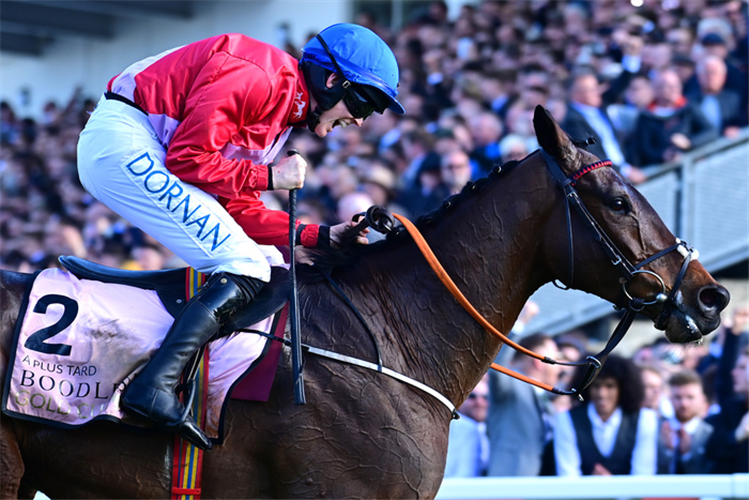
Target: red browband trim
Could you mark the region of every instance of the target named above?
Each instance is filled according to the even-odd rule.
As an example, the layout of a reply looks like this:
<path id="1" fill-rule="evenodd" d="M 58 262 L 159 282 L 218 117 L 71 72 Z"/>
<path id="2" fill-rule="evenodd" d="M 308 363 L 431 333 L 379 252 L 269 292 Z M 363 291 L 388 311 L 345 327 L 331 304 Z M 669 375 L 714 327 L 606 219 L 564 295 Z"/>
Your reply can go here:
<path id="1" fill-rule="evenodd" d="M 573 185 L 584 175 L 596 169 L 606 166 L 613 166 L 612 160 L 601 160 L 592 164 L 582 168 L 572 175 L 570 178 L 572 185 Z"/>

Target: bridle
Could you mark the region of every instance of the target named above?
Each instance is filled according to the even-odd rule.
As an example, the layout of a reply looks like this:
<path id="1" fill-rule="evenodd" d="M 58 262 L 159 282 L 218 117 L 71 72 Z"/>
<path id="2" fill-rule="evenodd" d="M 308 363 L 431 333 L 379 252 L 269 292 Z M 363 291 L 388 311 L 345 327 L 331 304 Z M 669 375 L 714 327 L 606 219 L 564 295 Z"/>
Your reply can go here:
<path id="1" fill-rule="evenodd" d="M 676 243 L 633 265 L 586 208 L 575 187 L 581 177 L 597 168 L 613 166 L 611 160 L 602 160 L 586 166 L 567 177 L 555 159 L 541 148 L 542 156 L 553 177 L 564 193 L 570 260 L 570 286 L 574 277 L 574 252 L 571 207 L 578 213 L 585 226 L 591 230 L 612 264 L 622 275 L 620 281 L 624 295 L 628 300 L 626 311 L 603 350 L 579 362 L 563 362 L 534 352 L 516 343 L 500 332 L 483 317 L 460 291 L 436 257 L 423 236 L 411 221 L 399 214 L 391 213 L 379 206 L 373 206 L 365 213 L 358 214 L 353 218 L 363 217 L 354 230 L 354 234 L 369 226 L 380 232 L 387 233 L 393 230 L 393 218 L 397 219 L 411 236 L 435 273 L 464 309 L 487 331 L 501 339 L 508 347 L 548 364 L 570 366 L 587 366 L 587 370 L 578 385 L 568 390 L 554 387 L 494 363 L 491 368 L 510 376 L 556 394 L 576 396 L 582 401 L 582 393 L 592 384 L 612 350 L 618 345 L 631 325 L 634 318 L 646 306 L 662 303 L 662 310 L 655 323 L 656 328 L 664 329 L 673 309 L 677 307 L 676 296 L 691 260 L 698 258 L 698 253 L 684 241 L 676 239 Z M 378 363 L 370 363 L 318 349 L 313 352 L 308 346 L 309 352 L 372 369 L 391 375 L 428 393 L 447 406 L 454 418 L 458 418 L 454 406 L 448 399 L 424 384 L 384 368 L 376 339 L 364 319 L 333 281 L 328 277 L 334 288 L 352 309 L 374 340 L 377 351 Z M 684 259 L 669 293 L 664 279 L 655 272 L 642 268 L 673 251 L 678 251 Z M 626 287 L 637 274 L 647 275 L 656 279 L 661 286 L 661 291 L 651 300 L 633 296 Z"/>
<path id="2" fill-rule="evenodd" d="M 585 174 L 602 167 L 612 167 L 611 160 L 602 160 L 586 166 L 567 177 L 555 159 L 542 150 L 540 151 L 553 177 L 564 193 L 570 260 L 570 285 L 574 274 L 574 252 L 571 207 L 579 214 L 585 226 L 591 230 L 612 264 L 622 275 L 620 281 L 624 294 L 628 300 L 626 311 L 604 348 L 598 354 L 589 356 L 584 361 L 564 362 L 534 352 L 516 343 L 500 332 L 483 317 L 460 291 L 442 266 L 417 228 L 406 218 L 397 214 L 392 214 L 405 228 L 412 237 L 437 276 L 465 310 L 486 330 L 501 339 L 508 347 L 548 364 L 570 366 L 588 366 L 587 370 L 578 385 L 568 390 L 558 388 L 531 378 L 495 363 L 491 364 L 492 369 L 559 395 L 574 395 L 581 399 L 581 394 L 595 379 L 610 353 L 621 341 L 638 313 L 646 306 L 662 303 L 662 310 L 654 326 L 663 330 L 676 304 L 676 296 L 691 260 L 697 257 L 697 252 L 685 242 L 681 240 L 634 265 L 630 262 L 587 209 L 574 186 Z M 642 268 L 673 251 L 677 251 L 685 258 L 668 295 L 665 280 L 653 271 Z M 638 273 L 654 277 L 661 284 L 661 291 L 651 300 L 633 296 L 626 287 Z"/>
<path id="3" fill-rule="evenodd" d="M 676 296 L 691 260 L 698 257 L 696 250 L 682 240 L 676 239 L 676 243 L 633 265 L 607 234 L 585 206 L 575 187 L 580 178 L 586 174 L 599 168 L 613 166 L 611 160 L 602 160 L 581 168 L 567 178 L 556 160 L 541 148 L 541 154 L 553 178 L 564 193 L 569 247 L 570 276 L 567 289 L 571 286 L 574 276 L 574 250 L 571 211 L 570 207 L 574 208 L 585 226 L 591 231 L 612 264 L 623 275 L 620 279 L 623 292 L 628 300 L 625 313 L 602 351 L 594 356 L 588 356 L 584 362 L 571 363 L 561 362 L 555 363 L 571 366 L 588 365 L 588 369 L 578 386 L 567 391 L 554 389 L 553 393 L 579 396 L 594 380 L 611 351 L 620 343 L 630 326 L 635 316 L 646 306 L 662 303 L 662 310 L 655 323 L 656 329 L 664 329 L 671 314 L 676 305 Z M 655 272 L 642 268 L 673 251 L 677 251 L 685 258 L 668 294 L 664 279 Z M 638 273 L 654 277 L 661 284 L 661 291 L 651 300 L 632 296 L 626 287 Z"/>

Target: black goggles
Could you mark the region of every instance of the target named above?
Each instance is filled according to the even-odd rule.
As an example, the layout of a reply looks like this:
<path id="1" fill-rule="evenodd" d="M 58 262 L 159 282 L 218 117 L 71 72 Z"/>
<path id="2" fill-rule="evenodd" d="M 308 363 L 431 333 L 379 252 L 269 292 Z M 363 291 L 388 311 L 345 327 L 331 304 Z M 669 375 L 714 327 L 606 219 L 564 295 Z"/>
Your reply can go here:
<path id="1" fill-rule="evenodd" d="M 351 85 L 347 90 L 343 97 L 343 100 L 346 106 L 353 117 L 357 119 L 366 119 L 376 110 L 373 104 L 363 96 L 354 90 Z"/>

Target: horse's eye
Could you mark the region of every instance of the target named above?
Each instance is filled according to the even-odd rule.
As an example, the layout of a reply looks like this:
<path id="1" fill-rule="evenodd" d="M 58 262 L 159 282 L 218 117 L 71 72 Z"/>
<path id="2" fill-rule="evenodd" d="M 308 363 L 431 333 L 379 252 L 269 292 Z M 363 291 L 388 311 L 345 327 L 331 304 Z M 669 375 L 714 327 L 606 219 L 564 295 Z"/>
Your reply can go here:
<path id="1" fill-rule="evenodd" d="M 620 212 L 628 210 L 628 205 L 626 201 L 622 198 L 615 198 L 609 202 L 609 207 L 616 212 Z"/>

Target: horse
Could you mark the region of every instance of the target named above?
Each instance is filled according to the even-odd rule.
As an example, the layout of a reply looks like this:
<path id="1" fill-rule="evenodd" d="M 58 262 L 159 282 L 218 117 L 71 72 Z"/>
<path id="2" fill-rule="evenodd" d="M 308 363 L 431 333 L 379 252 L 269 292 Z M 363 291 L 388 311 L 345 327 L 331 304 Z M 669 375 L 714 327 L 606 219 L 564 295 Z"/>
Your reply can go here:
<path id="1" fill-rule="evenodd" d="M 501 332 L 509 332 L 529 297 L 543 284 L 555 281 L 599 296 L 622 308 L 630 296 L 641 297 L 639 311 L 659 325 L 671 342 L 694 343 L 717 328 L 730 296 L 695 259 L 684 259 L 675 238 L 642 195 L 610 166 L 584 168 L 600 161 L 570 138 L 544 108 L 536 107 L 533 120 L 540 148 L 515 164 L 503 166 L 444 202 L 441 208 L 416 222 L 447 274 L 488 323 Z M 225 441 L 204 454 L 202 496 L 211 498 L 434 498 L 443 479 L 451 408 L 433 394 L 376 371 L 307 353 L 303 359 L 307 404 L 295 405 L 290 350 L 285 347 L 268 402 L 230 401 L 225 421 Z M 498 336 L 488 334 L 442 285 L 408 232 L 396 229 L 385 241 L 350 252 L 345 260 L 323 255 L 316 266 L 298 265 L 298 287 L 303 342 L 355 358 L 378 362 L 433 389 L 454 405 L 460 405 L 492 363 L 504 343 Z M 94 422 L 72 430 L 6 417 L 1 421 L 2 498 L 30 497 L 36 489 L 54 498 L 164 498 L 169 496 L 173 435 L 160 432 L 140 432 L 108 422 Z M 0 376 L 5 377 L 13 328 L 28 275 L 3 271 L 0 277 L 2 315 Z M 573 178 L 576 193 L 599 228 L 594 232 L 568 204 L 569 193 L 559 188 Z M 601 232 L 624 260 L 643 263 L 622 287 L 620 268 L 601 242 Z M 359 313 L 346 306 L 324 276 L 326 272 Z M 561 183 L 548 164 L 556 163 L 563 173 Z"/>

